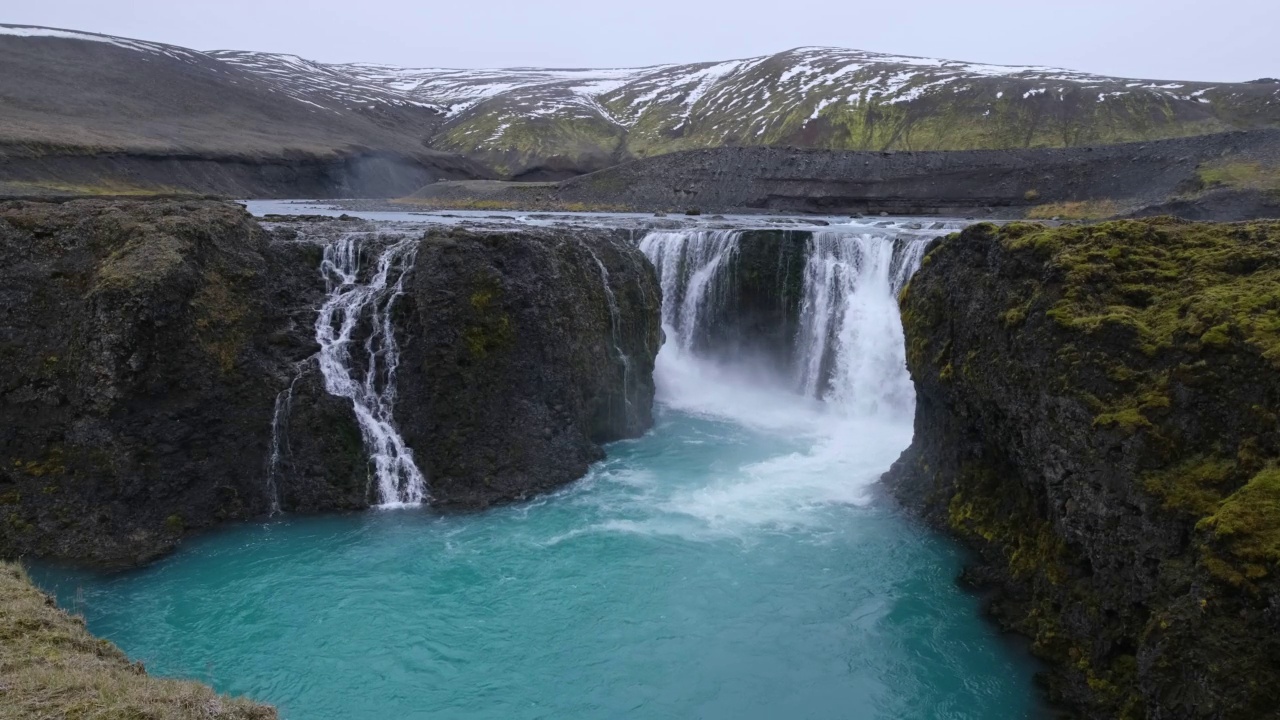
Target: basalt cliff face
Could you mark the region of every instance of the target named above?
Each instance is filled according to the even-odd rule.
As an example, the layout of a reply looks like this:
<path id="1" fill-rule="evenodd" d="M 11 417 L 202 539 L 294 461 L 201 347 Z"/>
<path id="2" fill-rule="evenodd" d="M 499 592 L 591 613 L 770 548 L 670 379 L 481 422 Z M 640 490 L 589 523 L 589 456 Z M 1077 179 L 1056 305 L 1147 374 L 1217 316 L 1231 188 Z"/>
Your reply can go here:
<path id="1" fill-rule="evenodd" d="M 435 236 L 421 248 L 403 303 L 400 382 L 403 394 L 396 413 L 408 444 L 417 449 L 437 502 L 474 508 L 554 488 L 582 476 L 590 463 L 604 458 L 600 443 L 639 436 L 652 425 L 654 359 L 661 344 L 661 294 L 652 269 L 623 232 L 600 231 L 566 240 L 563 230 L 529 230 L 492 232 L 457 230 Z"/>
<path id="2" fill-rule="evenodd" d="M 9 370 L 0 381 L 0 556 L 34 555 L 111 564 L 141 563 L 171 548 L 189 531 L 269 512 L 353 509 L 376 503 L 368 445 L 348 399 L 331 396 L 317 363 L 316 314 L 330 290 L 318 269 L 329 242 L 358 235 L 362 263 L 371 263 L 387 240 L 376 226 L 338 221 L 262 227 L 237 205 L 217 202 L 78 202 L 12 203 L 0 206 L 0 356 Z M 404 296 L 391 306 L 393 331 L 403 346 L 394 413 L 426 473 L 433 501 L 476 506 L 517 498 L 575 479 L 600 455 L 599 443 L 644 432 L 651 421 L 653 359 L 657 351 L 660 295 L 652 270 L 633 246 L 593 230 L 555 230 L 501 235 L 418 230 L 412 241 L 424 261 L 407 270 Z M 362 345 L 369 334 L 363 317 L 351 342 Z"/>
<path id="3" fill-rule="evenodd" d="M 1280 224 L 1199 225 L 1164 219 L 1050 229 L 1035 225 L 978 225 L 937 243 L 901 298 L 909 366 L 918 394 L 914 443 L 886 476 L 887 488 L 906 505 L 970 542 L 980 554 L 967 579 L 994 588 L 992 609 L 1002 623 L 1033 638 L 1033 650 L 1051 662 L 1050 694 L 1091 718 L 1274 718 L 1280 699 L 1280 425 Z"/>

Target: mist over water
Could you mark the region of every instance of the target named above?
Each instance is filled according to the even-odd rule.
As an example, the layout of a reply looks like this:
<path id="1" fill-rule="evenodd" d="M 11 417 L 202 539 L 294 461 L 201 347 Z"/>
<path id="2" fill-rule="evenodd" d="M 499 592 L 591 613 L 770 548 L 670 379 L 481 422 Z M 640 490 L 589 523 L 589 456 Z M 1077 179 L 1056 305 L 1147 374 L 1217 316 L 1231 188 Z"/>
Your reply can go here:
<path id="1" fill-rule="evenodd" d="M 174 556 L 144 570 L 112 577 L 37 567 L 35 578 L 153 672 L 206 680 L 222 690 L 276 703 L 289 720 L 355 718 L 642 718 L 773 719 L 778 718 L 1003 719 L 1035 716 L 1029 666 L 978 615 L 977 602 L 955 587 L 960 552 L 873 499 L 869 488 L 910 442 L 913 399 L 904 364 L 895 295 L 919 262 L 924 238 L 896 231 L 859 229 L 812 238 L 793 363 L 781 369 L 752 357 L 694 349 L 703 317 L 727 296 L 721 284 L 738 242 L 736 234 L 653 233 L 641 241 L 664 282 L 666 342 L 658 358 L 656 428 L 642 439 L 617 443 L 583 481 L 532 502 L 462 516 L 403 510 L 244 525 L 196 539 Z"/>

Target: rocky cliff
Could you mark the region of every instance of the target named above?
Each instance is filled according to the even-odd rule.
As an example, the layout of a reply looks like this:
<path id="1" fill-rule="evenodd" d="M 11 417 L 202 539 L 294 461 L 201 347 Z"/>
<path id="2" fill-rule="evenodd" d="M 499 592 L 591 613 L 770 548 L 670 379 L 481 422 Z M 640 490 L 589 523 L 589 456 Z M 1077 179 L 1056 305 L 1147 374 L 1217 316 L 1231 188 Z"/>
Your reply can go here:
<path id="1" fill-rule="evenodd" d="M 402 311 L 399 425 L 421 461 L 437 503 L 476 507 L 553 488 L 582 476 L 590 463 L 604 458 L 600 443 L 639 436 L 652 425 L 653 366 L 661 341 L 661 296 L 654 273 L 624 232 L 591 231 L 566 238 L 565 230 L 483 231 L 457 230 L 432 236 L 421 248 Z"/>
<path id="2" fill-rule="evenodd" d="M 967 579 L 995 589 L 992 610 L 1004 624 L 1033 638 L 1033 649 L 1051 662 L 1051 695 L 1092 718 L 1274 718 L 1280 703 L 1280 427 L 1280 224 L 1205 225 L 1158 219 L 1053 229 L 1028 224 L 980 225 L 938 242 L 901 298 L 909 364 L 919 394 L 914 443 L 886 476 L 887 486 L 904 504 L 973 544 L 980 558 Z"/>
<path id="3" fill-rule="evenodd" d="M 337 237 L 360 235 L 362 260 L 369 263 L 386 239 L 376 226 L 336 221 L 265 230 L 235 204 L 211 202 L 81 202 L 0 204 L 0 358 L 10 370 L 0 381 L 0 556 L 27 554 L 115 564 L 140 563 L 173 547 L 185 534 L 220 522 L 263 515 L 276 504 L 287 512 L 363 508 L 372 503 L 370 460 L 350 401 L 328 394 L 316 361 L 315 315 L 328 291 L 319 269 L 325 246 Z M 653 359 L 658 347 L 658 290 L 651 270 L 634 247 L 593 231 L 548 230 L 524 235 L 432 231 L 413 239 L 424 260 L 405 280 L 412 289 L 394 308 L 394 333 L 405 346 L 395 413 L 428 474 L 441 479 L 430 491 L 437 502 L 476 505 L 520 497 L 575 479 L 600 455 L 599 443 L 644 432 L 650 421 Z"/>

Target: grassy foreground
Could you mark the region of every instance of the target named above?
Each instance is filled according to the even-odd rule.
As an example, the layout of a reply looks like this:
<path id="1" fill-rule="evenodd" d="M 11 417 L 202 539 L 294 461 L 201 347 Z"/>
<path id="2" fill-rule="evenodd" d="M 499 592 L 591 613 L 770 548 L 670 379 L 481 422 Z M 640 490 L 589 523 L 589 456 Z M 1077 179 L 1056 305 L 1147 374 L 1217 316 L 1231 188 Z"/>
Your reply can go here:
<path id="1" fill-rule="evenodd" d="M 52 599 L 34 587 L 19 565 L 0 562 L 0 720 L 273 720 L 278 716 L 274 709 L 242 699 L 226 699 L 200 683 L 148 677 L 140 663 L 132 663 L 117 647 L 105 640 L 94 637 L 85 628 L 83 620 L 59 610 Z"/>

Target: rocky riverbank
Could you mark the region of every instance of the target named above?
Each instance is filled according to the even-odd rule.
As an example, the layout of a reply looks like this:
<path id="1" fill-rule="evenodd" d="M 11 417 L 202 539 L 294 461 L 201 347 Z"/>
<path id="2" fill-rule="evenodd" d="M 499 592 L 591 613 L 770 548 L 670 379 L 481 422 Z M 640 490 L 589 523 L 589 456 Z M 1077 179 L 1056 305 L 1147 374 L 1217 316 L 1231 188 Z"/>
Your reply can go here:
<path id="1" fill-rule="evenodd" d="M 1280 131 L 1258 131 L 1139 143 L 1077 148 L 934 152 L 855 152 L 756 147 L 734 147 L 682 152 L 632 162 L 558 183 L 445 182 L 428 185 L 399 203 L 403 206 L 462 209 L 598 210 L 735 212 L 874 213 L 1083 220 L 1156 212 L 1189 215 L 1197 219 L 1232 220 L 1280 216 Z"/>
<path id="2" fill-rule="evenodd" d="M 1165 218 L 1053 229 L 1028 224 L 978 225 L 937 243 L 902 298 L 909 366 L 918 394 L 914 443 L 884 479 L 899 501 L 975 546 L 981 559 L 967 574 L 968 581 L 995 589 L 992 610 L 1004 625 L 1034 638 L 1033 650 L 1050 662 L 1049 693 L 1091 718 L 1273 718 L 1280 699 L 1280 487 L 1277 481 L 1280 441 L 1275 409 L 1279 405 L 1280 223 L 1197 225 Z"/>
<path id="3" fill-rule="evenodd" d="M 113 643 L 93 637 L 85 628 L 84 621 L 57 608 L 52 598 L 36 589 L 19 566 L 0 561 L 0 720 L 27 720 L 31 718 L 163 718 L 177 720 L 276 720 L 276 710 L 244 699 L 221 697 L 204 685 L 193 682 L 155 678 L 148 675 L 140 662 L 131 662 Z"/>
<path id="4" fill-rule="evenodd" d="M 487 170 L 464 159 L 440 153 L 383 151 L 377 152 L 356 149 L 285 151 L 162 151 L 143 149 L 130 151 L 110 148 L 17 146 L 0 144 L 0 198 L 134 197 L 145 198 L 211 196 L 225 198 L 383 198 L 407 194 L 424 185 L 441 180 L 464 180 L 490 176 Z"/>
<path id="5" fill-rule="evenodd" d="M 0 204 L 0 357 L 10 369 L 0 388 L 0 556 L 29 555 L 115 565 L 139 564 L 169 550 L 189 532 L 271 511 L 318 511 L 366 507 L 380 500 L 372 487 L 368 442 L 348 399 L 330 396 L 317 366 L 316 313 L 329 292 L 319 269 L 325 247 L 339 237 L 358 237 L 362 283 L 386 243 L 407 237 L 362 222 L 332 221 L 260 225 L 236 204 L 215 202 L 77 202 Z M 651 269 L 636 249 L 607 231 L 568 229 L 502 233 L 418 229 L 408 239 L 427 262 L 409 269 L 404 296 L 384 307 L 403 350 L 391 403 L 437 503 L 473 506 L 518 498 L 576 479 L 600 453 L 599 443 L 644 432 L 650 423 L 653 360 L 658 348 L 658 289 Z M 363 316 L 351 340 L 362 344 L 372 330 Z M 293 388 L 282 416 L 280 394 Z"/>

